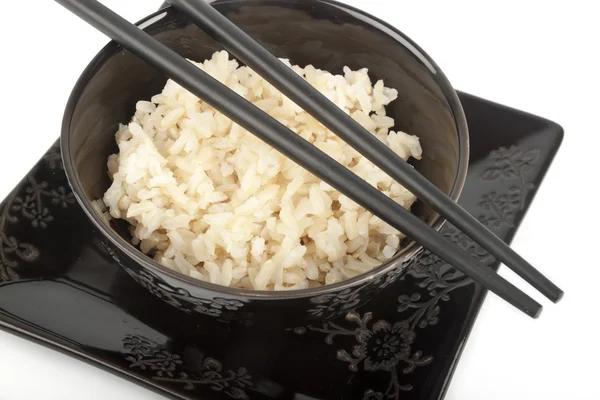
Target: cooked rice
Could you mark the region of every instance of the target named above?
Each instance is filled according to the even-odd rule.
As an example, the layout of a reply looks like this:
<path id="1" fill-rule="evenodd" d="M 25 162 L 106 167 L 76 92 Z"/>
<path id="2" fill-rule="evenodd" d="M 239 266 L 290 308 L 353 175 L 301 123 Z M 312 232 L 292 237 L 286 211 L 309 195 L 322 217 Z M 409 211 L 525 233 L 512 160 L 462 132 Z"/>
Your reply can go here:
<path id="1" fill-rule="evenodd" d="M 121 125 L 115 137 L 120 151 L 108 158 L 108 170 L 113 183 L 96 205 L 106 218 L 124 219 L 130 223 L 134 244 L 165 266 L 196 279 L 226 286 L 264 290 L 301 289 L 335 283 L 365 273 L 390 258 L 399 250 L 402 234 L 254 136 L 169 79 L 163 90 L 149 101 L 138 101 L 135 114 L 128 125 Z M 250 69 L 240 65 L 223 51 L 213 54 L 212 59 L 196 65 L 309 141 L 407 209 L 414 203 L 415 197 Z M 397 98 L 397 90 L 386 88 L 382 80 L 372 85 L 366 68 L 356 72 L 344 67 L 344 75 L 335 75 L 309 66 L 302 68 L 282 60 L 296 72 L 405 160 L 422 157 L 418 138 L 402 132 L 389 130 L 396 124 L 386 113 L 385 106 Z"/>

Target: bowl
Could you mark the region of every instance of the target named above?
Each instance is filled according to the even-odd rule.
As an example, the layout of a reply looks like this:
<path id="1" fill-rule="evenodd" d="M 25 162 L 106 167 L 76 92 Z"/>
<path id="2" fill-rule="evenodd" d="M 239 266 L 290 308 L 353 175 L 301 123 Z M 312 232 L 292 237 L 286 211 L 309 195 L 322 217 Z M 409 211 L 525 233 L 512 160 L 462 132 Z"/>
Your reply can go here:
<path id="1" fill-rule="evenodd" d="M 423 249 L 414 242 L 405 243 L 402 250 L 389 261 L 367 273 L 337 284 L 295 291 L 269 292 L 225 287 L 196 280 L 162 266 L 132 246 L 126 224 L 122 221 L 107 223 L 92 205 L 92 201 L 101 198 L 110 183 L 107 173 L 107 156 L 117 151 L 114 136 L 119 123 L 127 123 L 134 111 L 136 102 L 160 92 L 168 78 L 112 41 L 99 52 L 78 80 L 66 107 L 61 136 L 62 155 L 68 180 L 79 203 L 99 232 L 108 252 L 136 281 L 150 292 L 185 313 L 211 316 L 227 322 L 233 321 L 250 325 L 295 327 L 334 318 L 362 305 L 400 277 Z M 412 41 L 392 26 L 355 8 L 329 0 L 223 0 L 212 3 L 216 8 L 278 57 L 289 58 L 294 64 L 307 65 L 337 73 L 345 66 L 355 69 L 367 67 L 372 78 L 385 80 L 386 86 L 399 89 L 399 98 L 388 107 L 388 113 L 398 122 L 395 128 L 419 136 L 423 147 L 423 159 L 414 163 L 415 168 L 454 200 L 458 199 L 466 177 L 469 141 L 466 120 L 456 93 L 436 64 Z M 222 47 L 173 8 L 166 8 L 145 18 L 138 26 L 186 58 L 202 61 Z M 445 221 L 423 204 L 417 202 L 412 211 L 438 231 Z"/>

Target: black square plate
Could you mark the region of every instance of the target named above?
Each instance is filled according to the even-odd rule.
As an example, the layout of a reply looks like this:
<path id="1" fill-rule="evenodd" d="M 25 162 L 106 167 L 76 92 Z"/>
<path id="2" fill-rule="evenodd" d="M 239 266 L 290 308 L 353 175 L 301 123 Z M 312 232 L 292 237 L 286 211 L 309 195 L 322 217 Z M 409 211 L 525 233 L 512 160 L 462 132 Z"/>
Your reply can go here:
<path id="1" fill-rule="evenodd" d="M 486 292 L 435 256 L 424 252 L 418 264 L 363 309 L 350 309 L 345 318 L 319 326 L 300 327 L 293 330 L 269 331 L 185 315 L 144 290 L 113 262 L 74 199 L 63 171 L 59 148 L 54 145 L 0 206 L 0 327 L 79 358 L 176 399 L 296 399 L 433 400 L 442 399 Z M 561 127 L 547 120 L 460 93 L 471 133 L 471 161 L 467 182 L 460 203 L 507 242 L 512 239 L 560 145 L 563 135 Z M 443 230 L 456 244 L 492 267 L 499 266 L 493 258 L 449 224 Z"/>

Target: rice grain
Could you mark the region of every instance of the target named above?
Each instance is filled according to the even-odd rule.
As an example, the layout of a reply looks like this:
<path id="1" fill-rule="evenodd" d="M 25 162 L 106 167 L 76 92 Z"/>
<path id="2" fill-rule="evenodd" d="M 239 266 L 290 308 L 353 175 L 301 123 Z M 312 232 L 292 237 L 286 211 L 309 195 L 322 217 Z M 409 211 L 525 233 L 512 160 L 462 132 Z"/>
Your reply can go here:
<path id="1" fill-rule="evenodd" d="M 193 278 L 221 285 L 262 290 L 292 290 L 331 284 L 362 274 L 393 257 L 400 248 L 400 233 L 227 118 L 169 79 L 162 92 L 149 99 L 137 102 L 131 123 L 120 126 L 116 134 L 119 153 L 109 156 L 107 164 L 112 183 L 101 201 L 94 202 L 94 208 L 106 219 L 125 219 L 130 223 L 133 241 L 142 251 L 167 267 Z M 281 122 L 407 209 L 415 202 L 415 197 L 282 94 L 252 70 L 233 61 L 226 52 L 217 52 L 210 59 L 196 65 Z M 385 109 L 399 94 L 379 80 L 373 85 L 366 69 L 352 71 L 346 66 L 340 76 L 308 66 L 302 68 L 281 60 L 405 160 L 421 158 L 422 150 L 418 138 L 392 129 L 395 123 Z"/>

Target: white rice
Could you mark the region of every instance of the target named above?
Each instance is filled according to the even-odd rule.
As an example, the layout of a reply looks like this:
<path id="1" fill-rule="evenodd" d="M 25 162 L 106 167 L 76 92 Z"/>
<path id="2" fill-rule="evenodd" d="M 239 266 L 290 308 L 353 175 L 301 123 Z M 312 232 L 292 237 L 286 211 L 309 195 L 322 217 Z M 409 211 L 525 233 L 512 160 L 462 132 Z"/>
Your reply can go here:
<path id="1" fill-rule="evenodd" d="M 203 281 L 234 287 L 268 290 L 301 289 L 339 282 L 366 272 L 392 257 L 399 250 L 402 234 L 267 145 L 174 82 L 169 80 L 163 90 L 149 101 L 139 101 L 130 124 L 121 126 L 115 136 L 120 152 L 108 158 L 108 170 L 113 183 L 96 206 L 106 218 L 126 219 L 131 225 L 133 243 L 167 267 Z M 241 67 L 223 51 L 213 54 L 212 59 L 196 65 L 272 116 L 354 172 L 407 209 L 414 203 L 415 197 L 247 67 Z M 335 75 L 309 66 L 302 68 L 281 60 L 295 71 L 404 159 L 421 158 L 421 147 L 417 137 L 390 130 L 396 123 L 386 115 L 385 106 L 397 98 L 397 91 L 385 87 L 381 80 L 372 85 L 366 68 L 356 72 L 344 67 L 344 75 Z"/>

